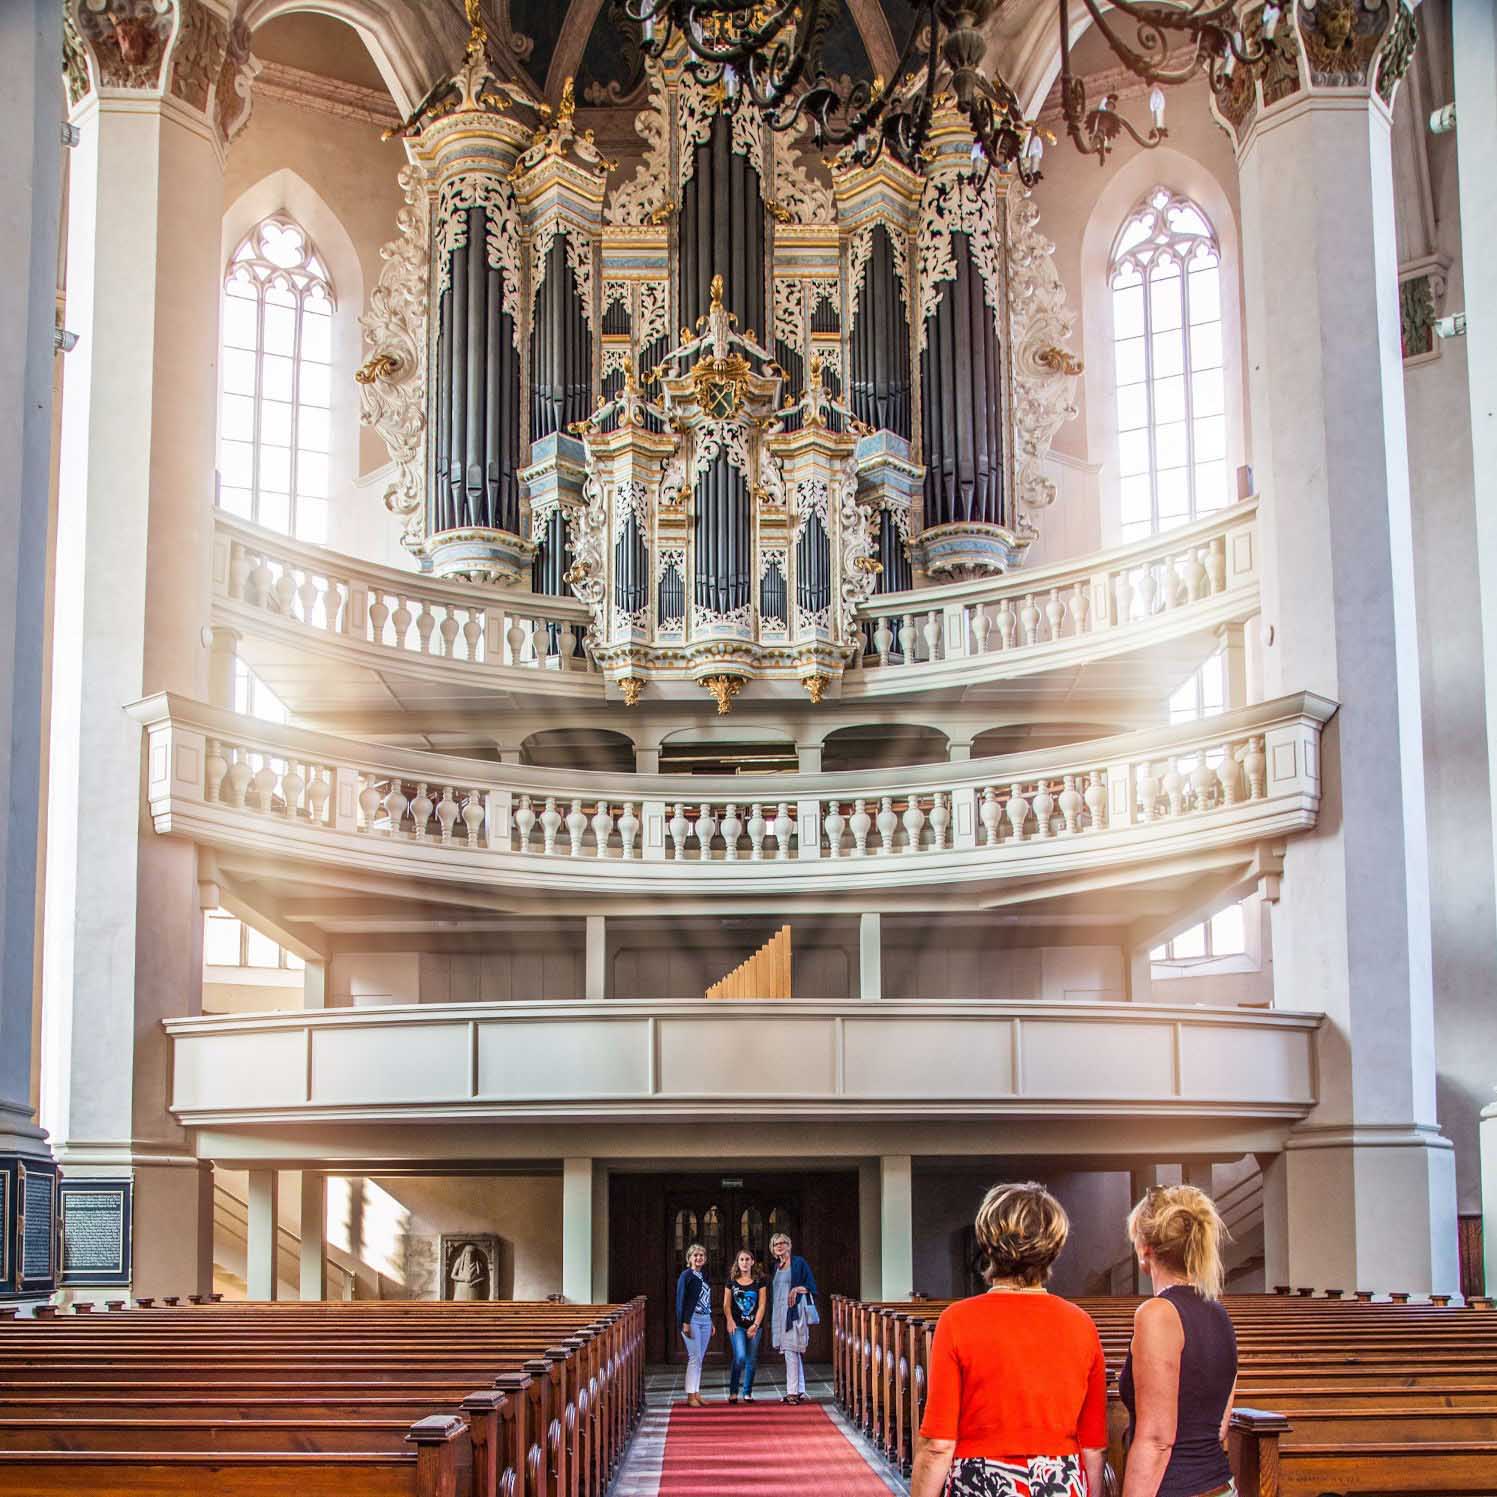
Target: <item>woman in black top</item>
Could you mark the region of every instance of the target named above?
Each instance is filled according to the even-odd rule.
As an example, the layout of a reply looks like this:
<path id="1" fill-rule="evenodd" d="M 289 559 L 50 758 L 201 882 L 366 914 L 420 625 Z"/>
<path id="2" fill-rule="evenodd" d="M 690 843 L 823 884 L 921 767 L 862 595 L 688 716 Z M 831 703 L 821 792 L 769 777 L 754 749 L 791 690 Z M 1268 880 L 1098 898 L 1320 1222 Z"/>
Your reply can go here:
<path id="1" fill-rule="evenodd" d="M 1155 1294 L 1137 1310 L 1131 1345 L 1118 1388 L 1130 1416 L 1129 1443 L 1123 1497 L 1229 1497 L 1236 1492 L 1224 1444 L 1237 1377 L 1237 1348 L 1231 1321 L 1219 1300 L 1222 1281 L 1221 1246 L 1227 1233 L 1210 1197 L 1192 1187 L 1153 1188 L 1128 1217 L 1128 1229 L 1141 1265 L 1151 1276 Z"/>
<path id="2" fill-rule="evenodd" d="M 754 1401 L 752 1390 L 761 1339 L 760 1333 L 767 1302 L 767 1282 L 758 1271 L 753 1254 L 745 1249 L 737 1253 L 734 1270 L 724 1290 L 724 1319 L 730 1333 L 732 1352 L 728 1400 L 730 1404 L 737 1403 L 740 1387 L 744 1402 Z"/>

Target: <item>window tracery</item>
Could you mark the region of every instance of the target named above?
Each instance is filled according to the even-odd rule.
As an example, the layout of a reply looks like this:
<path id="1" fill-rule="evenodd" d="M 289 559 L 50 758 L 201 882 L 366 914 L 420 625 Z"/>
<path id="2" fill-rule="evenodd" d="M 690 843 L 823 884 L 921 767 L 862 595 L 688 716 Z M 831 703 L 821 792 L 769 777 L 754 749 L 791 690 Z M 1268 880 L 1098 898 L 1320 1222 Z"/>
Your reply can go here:
<path id="1" fill-rule="evenodd" d="M 219 461 L 221 508 L 271 528 L 313 542 L 326 541 L 331 441 L 331 388 L 333 288 L 324 263 L 306 232 L 285 213 L 269 215 L 247 235 L 229 261 L 223 287 Z"/>

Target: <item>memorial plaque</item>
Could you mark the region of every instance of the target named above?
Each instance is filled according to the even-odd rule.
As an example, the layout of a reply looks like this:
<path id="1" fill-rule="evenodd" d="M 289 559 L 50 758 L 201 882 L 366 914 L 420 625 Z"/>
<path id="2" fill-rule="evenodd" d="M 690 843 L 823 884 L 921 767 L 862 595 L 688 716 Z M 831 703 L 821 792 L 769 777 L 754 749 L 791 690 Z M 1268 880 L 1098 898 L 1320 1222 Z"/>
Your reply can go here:
<path id="1" fill-rule="evenodd" d="M 19 1260 L 19 1277 L 23 1283 L 40 1280 L 51 1280 L 54 1274 L 53 1247 L 55 1228 L 55 1208 L 56 1176 L 51 1172 L 25 1168 L 21 1176 L 20 1204 L 23 1215 Z"/>
<path id="2" fill-rule="evenodd" d="M 62 1254 L 60 1281 L 64 1286 L 105 1286 L 129 1283 L 132 1181 L 89 1179 L 64 1181 L 61 1188 Z"/>

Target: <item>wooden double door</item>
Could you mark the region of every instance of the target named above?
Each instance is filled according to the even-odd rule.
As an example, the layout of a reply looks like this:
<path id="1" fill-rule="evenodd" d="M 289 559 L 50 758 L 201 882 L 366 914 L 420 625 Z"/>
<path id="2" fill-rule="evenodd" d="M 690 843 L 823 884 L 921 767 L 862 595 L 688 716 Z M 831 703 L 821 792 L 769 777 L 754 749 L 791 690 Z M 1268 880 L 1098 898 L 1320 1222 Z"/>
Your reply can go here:
<path id="1" fill-rule="evenodd" d="M 738 1175 L 725 1172 L 717 1175 L 613 1175 L 610 1190 L 610 1297 L 618 1301 L 643 1293 L 650 1303 L 647 1330 L 649 1360 L 684 1363 L 685 1347 L 675 1328 L 675 1289 L 689 1246 L 699 1242 L 707 1252 L 706 1274 L 713 1287 L 715 1332 L 708 1361 L 723 1362 L 729 1352 L 721 1315 L 721 1291 L 742 1247 L 752 1252 L 766 1280 L 772 1275 L 769 1238 L 782 1231 L 792 1239 L 795 1252 L 807 1259 L 818 1282 L 823 1323 L 812 1330 L 808 1359 L 823 1362 L 831 1357 L 830 1297 L 832 1293 L 857 1294 L 859 1272 L 857 1175 L 851 1172 L 757 1173 Z M 771 1354 L 768 1325 L 761 1357 Z"/>

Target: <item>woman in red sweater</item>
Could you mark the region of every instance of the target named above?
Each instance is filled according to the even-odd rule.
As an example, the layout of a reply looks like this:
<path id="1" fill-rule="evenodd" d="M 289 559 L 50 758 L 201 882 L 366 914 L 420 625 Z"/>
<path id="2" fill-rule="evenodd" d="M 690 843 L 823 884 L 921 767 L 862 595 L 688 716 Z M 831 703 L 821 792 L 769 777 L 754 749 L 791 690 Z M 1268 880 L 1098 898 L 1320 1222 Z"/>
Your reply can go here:
<path id="1" fill-rule="evenodd" d="M 1046 1292 L 1045 1283 L 1070 1231 L 1064 1208 L 1040 1185 L 1032 1183 L 996 1185 L 985 1197 L 974 1224 L 989 1291 L 952 1305 L 940 1316 L 931 1353 L 927 1402 L 917 1444 L 910 1497 L 1007 1497 L 1100 1497 L 1106 1440 L 1105 1364 L 1097 1328 L 1085 1311 Z"/>

